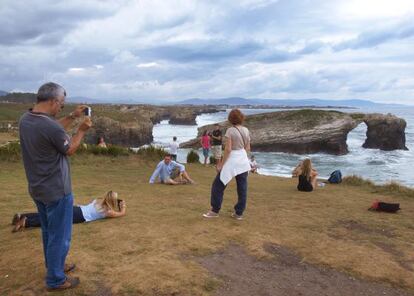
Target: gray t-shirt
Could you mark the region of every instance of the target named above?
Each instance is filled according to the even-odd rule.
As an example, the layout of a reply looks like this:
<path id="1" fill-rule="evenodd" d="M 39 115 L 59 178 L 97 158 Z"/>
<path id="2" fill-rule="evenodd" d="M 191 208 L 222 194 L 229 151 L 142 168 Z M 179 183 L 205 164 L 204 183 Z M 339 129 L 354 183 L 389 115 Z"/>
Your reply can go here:
<path id="1" fill-rule="evenodd" d="M 237 150 L 244 149 L 250 142 L 250 138 L 249 131 L 246 127 L 240 126 L 236 127 L 232 126 L 234 127 L 230 127 L 226 130 L 225 137 L 226 138 L 230 138 L 232 143 L 231 151 L 232 150 Z"/>
<path id="2" fill-rule="evenodd" d="M 55 119 L 47 114 L 34 112 L 28 110 L 20 119 L 19 125 L 20 139 L 23 161 L 28 182 L 29 192 L 33 199 L 46 203 L 56 201 L 72 192 L 71 187 L 70 169 L 68 159 L 66 155 L 70 145 L 70 138 L 65 131 L 61 124 Z"/>

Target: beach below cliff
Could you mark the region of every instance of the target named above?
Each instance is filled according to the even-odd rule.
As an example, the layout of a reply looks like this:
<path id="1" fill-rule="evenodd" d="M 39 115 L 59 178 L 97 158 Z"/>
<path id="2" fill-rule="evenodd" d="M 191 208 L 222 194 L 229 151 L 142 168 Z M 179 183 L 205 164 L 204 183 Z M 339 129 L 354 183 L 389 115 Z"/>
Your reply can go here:
<path id="1" fill-rule="evenodd" d="M 84 154 L 72 157 L 72 178 L 75 203 L 84 204 L 110 190 L 115 190 L 128 205 L 126 217 L 75 225 L 68 261 L 77 263 L 78 268 L 74 275 L 81 277 L 80 287 L 63 295 L 346 295 L 411 295 L 414 291 L 414 256 L 412 249 L 414 242 L 414 198 L 411 190 L 397 187 L 384 189 L 364 183 L 355 185 L 327 185 L 311 193 L 297 192 L 295 179 L 250 175 L 247 210 L 243 222 L 229 218 L 236 196 L 235 184 L 231 183 L 226 192 L 222 211 L 218 219 L 206 220 L 201 216 L 209 207 L 210 188 L 215 172 L 214 168 L 188 163 L 187 170 L 198 184 L 181 186 L 149 185 L 148 179 L 157 161 L 143 158 L 136 155 L 113 157 Z M 27 192 L 27 184 L 21 162 L 2 161 L 0 173 L 0 230 L 1 242 L 0 289 L 2 295 L 45 295 L 43 279 L 45 274 L 40 229 L 30 229 L 12 234 L 10 222 L 14 213 L 36 210 Z M 396 215 L 366 211 L 374 199 L 401 203 L 402 210 Z"/>

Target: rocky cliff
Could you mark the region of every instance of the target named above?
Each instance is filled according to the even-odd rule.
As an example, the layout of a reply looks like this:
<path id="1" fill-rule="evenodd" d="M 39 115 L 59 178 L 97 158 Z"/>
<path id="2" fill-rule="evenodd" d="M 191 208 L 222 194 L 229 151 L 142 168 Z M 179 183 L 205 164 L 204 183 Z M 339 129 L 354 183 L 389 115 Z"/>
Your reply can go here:
<path id="1" fill-rule="evenodd" d="M 130 147 L 137 147 L 146 144 L 150 144 L 153 139 L 152 131 L 153 125 L 158 123 L 163 120 L 168 120 L 173 124 L 181 124 L 196 125 L 196 116 L 200 114 L 207 113 L 218 112 L 218 109 L 207 106 L 203 107 L 197 106 L 165 106 L 143 105 L 92 105 L 93 123 L 93 127 L 87 134 L 85 138 L 85 142 L 91 144 L 95 144 L 98 137 L 103 136 L 107 143 Z"/>
<path id="2" fill-rule="evenodd" d="M 124 123 L 126 122 L 119 122 L 107 117 L 95 117 L 93 120 L 93 127 L 88 132 L 85 137 L 85 142 L 91 144 L 96 144 L 98 137 L 104 137 L 106 142 L 112 144 L 130 147 L 137 147 L 146 144 L 151 143 L 153 139 L 152 132 L 153 125 L 151 121 L 140 121 L 142 122 L 135 121 Z"/>
<path id="3" fill-rule="evenodd" d="M 245 126 L 249 128 L 251 136 L 251 146 L 253 151 L 262 151 L 283 152 L 303 154 L 322 152 L 339 155 L 346 154 L 348 150 L 346 142 L 348 133 L 362 122 L 366 123 L 368 127 L 367 136 L 367 141 L 371 148 L 376 148 L 393 147 L 393 149 L 406 149 L 405 144 L 405 121 L 397 117 L 391 115 L 373 114 L 352 114 L 333 111 L 326 111 L 305 109 L 301 110 L 275 112 L 246 116 Z M 181 147 L 195 147 L 199 144 L 197 139 L 182 144 Z M 212 130 L 214 125 L 210 125 L 199 128 L 199 135 L 205 130 Z M 226 121 L 219 123 L 225 130 L 229 125 Z M 365 143 L 363 147 L 368 147 Z"/>
<path id="4" fill-rule="evenodd" d="M 367 126 L 366 140 L 362 147 L 367 148 L 375 148 L 383 150 L 388 151 L 399 149 L 408 150 L 405 144 L 405 135 L 406 121 L 391 114 L 384 115 L 380 114 L 369 114 L 365 116 L 364 121 Z"/>

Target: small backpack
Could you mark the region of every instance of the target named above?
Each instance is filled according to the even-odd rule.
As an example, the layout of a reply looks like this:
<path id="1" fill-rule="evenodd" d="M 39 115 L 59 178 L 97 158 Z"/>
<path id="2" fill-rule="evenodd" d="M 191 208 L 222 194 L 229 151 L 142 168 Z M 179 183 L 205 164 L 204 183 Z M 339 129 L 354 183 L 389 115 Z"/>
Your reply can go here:
<path id="1" fill-rule="evenodd" d="M 388 203 L 376 200 L 375 200 L 369 209 L 370 210 L 375 211 L 379 211 L 391 213 L 395 213 L 401 209 L 399 203 Z"/>
<path id="2" fill-rule="evenodd" d="M 328 180 L 329 183 L 334 184 L 338 184 L 342 182 L 342 174 L 340 170 L 334 170 L 336 171 L 332 172 Z"/>

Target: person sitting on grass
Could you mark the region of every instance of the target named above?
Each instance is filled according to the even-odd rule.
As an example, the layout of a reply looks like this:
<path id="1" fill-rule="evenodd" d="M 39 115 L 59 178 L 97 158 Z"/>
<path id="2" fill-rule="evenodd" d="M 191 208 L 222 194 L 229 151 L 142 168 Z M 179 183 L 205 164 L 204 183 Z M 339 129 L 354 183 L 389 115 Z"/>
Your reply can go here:
<path id="1" fill-rule="evenodd" d="M 151 184 L 155 183 L 156 179 L 159 178 L 162 184 L 173 185 L 188 184 L 194 184 L 194 181 L 190 178 L 188 174 L 185 170 L 185 166 L 172 160 L 171 154 L 167 154 L 162 161 L 159 162 L 151 177 L 150 178 L 149 183 Z"/>
<path id="2" fill-rule="evenodd" d="M 97 142 L 97 146 L 103 148 L 107 148 L 107 146 L 103 137 L 99 137 Z"/>
<path id="3" fill-rule="evenodd" d="M 292 177 L 299 177 L 299 181 L 297 187 L 298 190 L 301 191 L 309 192 L 313 191 L 316 187 L 317 178 L 318 174 L 316 170 L 314 169 L 313 169 L 311 160 L 308 158 L 299 163 L 292 172 Z"/>
<path id="4" fill-rule="evenodd" d="M 125 201 L 118 199 L 118 192 L 108 191 L 103 198 L 94 200 L 90 203 L 86 205 L 73 206 L 73 224 L 95 221 L 99 219 L 120 217 L 126 215 L 126 205 Z M 14 215 L 12 222 L 14 227 L 12 232 L 20 231 L 26 228 L 40 227 L 41 226 L 39 213 L 34 212 L 32 213 L 18 213 Z"/>

